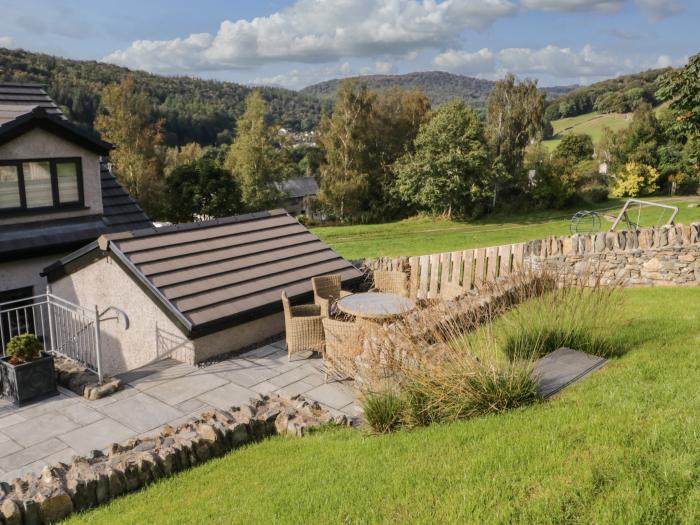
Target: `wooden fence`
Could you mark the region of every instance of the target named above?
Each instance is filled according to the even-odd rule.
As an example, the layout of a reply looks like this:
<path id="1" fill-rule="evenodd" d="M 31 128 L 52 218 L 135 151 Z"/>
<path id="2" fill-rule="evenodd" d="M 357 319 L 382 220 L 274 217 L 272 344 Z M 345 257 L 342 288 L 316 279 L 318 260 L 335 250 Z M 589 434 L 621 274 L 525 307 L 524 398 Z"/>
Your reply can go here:
<path id="1" fill-rule="evenodd" d="M 384 258 L 363 263 L 370 269 L 379 269 L 408 271 L 410 278 L 411 296 L 423 299 L 439 298 L 441 290 L 449 284 L 458 286 L 467 291 L 489 282 L 493 282 L 499 277 L 509 275 L 522 269 L 525 256 L 526 242 L 493 247 L 472 249 L 412 257 Z"/>

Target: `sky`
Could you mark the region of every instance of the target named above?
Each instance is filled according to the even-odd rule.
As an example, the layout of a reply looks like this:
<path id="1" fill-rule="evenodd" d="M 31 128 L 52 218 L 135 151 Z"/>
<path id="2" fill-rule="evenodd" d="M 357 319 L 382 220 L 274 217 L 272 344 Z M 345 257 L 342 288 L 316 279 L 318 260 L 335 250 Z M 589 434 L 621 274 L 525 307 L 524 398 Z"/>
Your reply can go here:
<path id="1" fill-rule="evenodd" d="M 72 58 L 98 60 L 161 74 L 180 74 L 252 84 L 276 85 L 296 89 L 327 79 L 366 74 L 386 74 L 439 70 L 489 79 L 501 78 L 506 72 L 538 80 L 542 86 L 582 84 L 651 68 L 681 65 L 700 50 L 697 25 L 700 20 L 700 0 L 245 0 L 110 0 L 0 0 L 0 47 L 20 48 Z"/>

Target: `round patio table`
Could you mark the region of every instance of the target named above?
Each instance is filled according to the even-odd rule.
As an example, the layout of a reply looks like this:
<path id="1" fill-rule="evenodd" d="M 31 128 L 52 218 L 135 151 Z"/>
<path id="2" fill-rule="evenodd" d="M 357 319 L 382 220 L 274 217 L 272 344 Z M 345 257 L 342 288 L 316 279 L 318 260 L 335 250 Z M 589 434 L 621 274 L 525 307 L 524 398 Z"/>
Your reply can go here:
<path id="1" fill-rule="evenodd" d="M 416 308 L 416 304 L 412 300 L 395 294 L 376 292 L 364 293 L 353 294 L 342 298 L 336 303 L 339 310 L 347 314 L 357 317 L 370 320 L 388 320 L 410 312 Z"/>

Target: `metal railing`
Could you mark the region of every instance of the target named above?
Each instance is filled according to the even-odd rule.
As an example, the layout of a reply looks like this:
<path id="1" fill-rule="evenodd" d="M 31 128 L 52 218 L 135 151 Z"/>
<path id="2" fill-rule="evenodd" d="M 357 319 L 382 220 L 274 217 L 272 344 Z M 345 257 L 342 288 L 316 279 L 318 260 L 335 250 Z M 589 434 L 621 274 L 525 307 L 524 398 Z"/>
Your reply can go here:
<path id="1" fill-rule="evenodd" d="M 45 351 L 63 355 L 78 362 L 98 375 L 100 383 L 102 380 L 100 338 L 100 316 L 96 307 L 92 310 L 72 303 L 57 296 L 48 291 L 44 294 L 20 299 L 0 304 L 0 346 L 4 357 L 7 344 L 12 337 L 33 332 L 42 343 Z"/>

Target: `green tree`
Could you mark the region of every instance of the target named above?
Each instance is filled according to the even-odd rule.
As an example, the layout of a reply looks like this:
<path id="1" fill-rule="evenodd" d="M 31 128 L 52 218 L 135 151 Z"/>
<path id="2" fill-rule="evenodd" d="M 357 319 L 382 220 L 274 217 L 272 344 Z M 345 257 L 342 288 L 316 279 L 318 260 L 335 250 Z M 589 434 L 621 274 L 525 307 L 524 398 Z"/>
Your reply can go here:
<path id="1" fill-rule="evenodd" d="M 678 70 L 671 70 L 659 79 L 659 88 L 656 94 L 661 101 L 669 101 L 669 107 L 675 114 L 675 120 L 670 128 L 684 143 L 691 143 L 692 149 L 688 154 L 695 165 L 700 164 L 700 53 L 690 57 L 687 66 Z"/>
<path id="2" fill-rule="evenodd" d="M 239 188 L 228 170 L 221 167 L 214 161 L 210 159 L 201 159 L 176 167 L 167 179 L 167 186 L 169 201 L 167 219 L 173 222 L 186 222 L 234 215 L 242 211 L 242 207 Z"/>
<path id="3" fill-rule="evenodd" d="M 659 173 L 654 167 L 633 162 L 630 162 L 614 173 L 611 195 L 615 197 L 636 197 L 648 195 L 659 189 L 656 183 L 659 177 Z"/>
<path id="4" fill-rule="evenodd" d="M 491 184 L 487 176 L 489 169 L 489 154 L 482 123 L 475 111 L 467 107 L 462 101 L 453 100 L 433 112 L 429 121 L 422 126 L 414 142 L 414 152 L 409 152 L 399 159 L 394 167 L 397 177 L 399 193 L 406 202 L 418 209 L 434 213 L 472 215 L 480 212 L 480 206 L 488 195 L 487 185 Z"/>
<path id="5" fill-rule="evenodd" d="M 277 129 L 266 124 L 266 106 L 259 91 L 254 91 L 246 98 L 246 111 L 237 123 L 235 140 L 231 146 L 225 165 L 229 169 L 240 188 L 242 201 L 249 211 L 256 211 L 276 206 L 283 196 L 275 184 L 283 179 L 283 155 L 278 143 Z"/>
<path id="6" fill-rule="evenodd" d="M 522 173 L 522 165 L 525 148 L 531 142 L 542 138 L 544 130 L 545 95 L 538 90 L 536 81 L 526 80 L 518 83 L 514 75 L 509 74 L 504 79 L 497 82 L 488 100 L 486 134 L 496 162 L 502 167 L 503 176 L 498 178 L 495 182 L 493 196 L 495 201 L 499 186 L 504 185 Z"/>
<path id="7" fill-rule="evenodd" d="M 320 202 L 338 214 L 341 219 L 357 220 L 368 210 L 370 179 L 376 165 L 372 146 L 373 106 L 377 95 L 368 90 L 366 86 L 355 81 L 347 81 L 340 83 L 332 116 L 323 116 L 319 132 L 319 142 L 325 154 L 325 161 L 320 167 Z"/>
<path id="8" fill-rule="evenodd" d="M 134 77 L 129 75 L 122 82 L 105 87 L 102 93 L 102 104 L 95 123 L 97 130 L 101 132 L 104 138 L 115 146 L 110 157 L 116 176 L 133 197 L 137 199 L 151 217 L 156 218 L 162 213 L 163 205 L 162 193 L 163 185 L 163 140 L 160 121 L 155 121 L 152 102 L 146 93 L 137 90 Z"/>
<path id="9" fill-rule="evenodd" d="M 591 136 L 587 134 L 567 134 L 562 139 L 555 149 L 554 156 L 576 162 L 591 159 L 594 153 L 594 148 Z"/>

